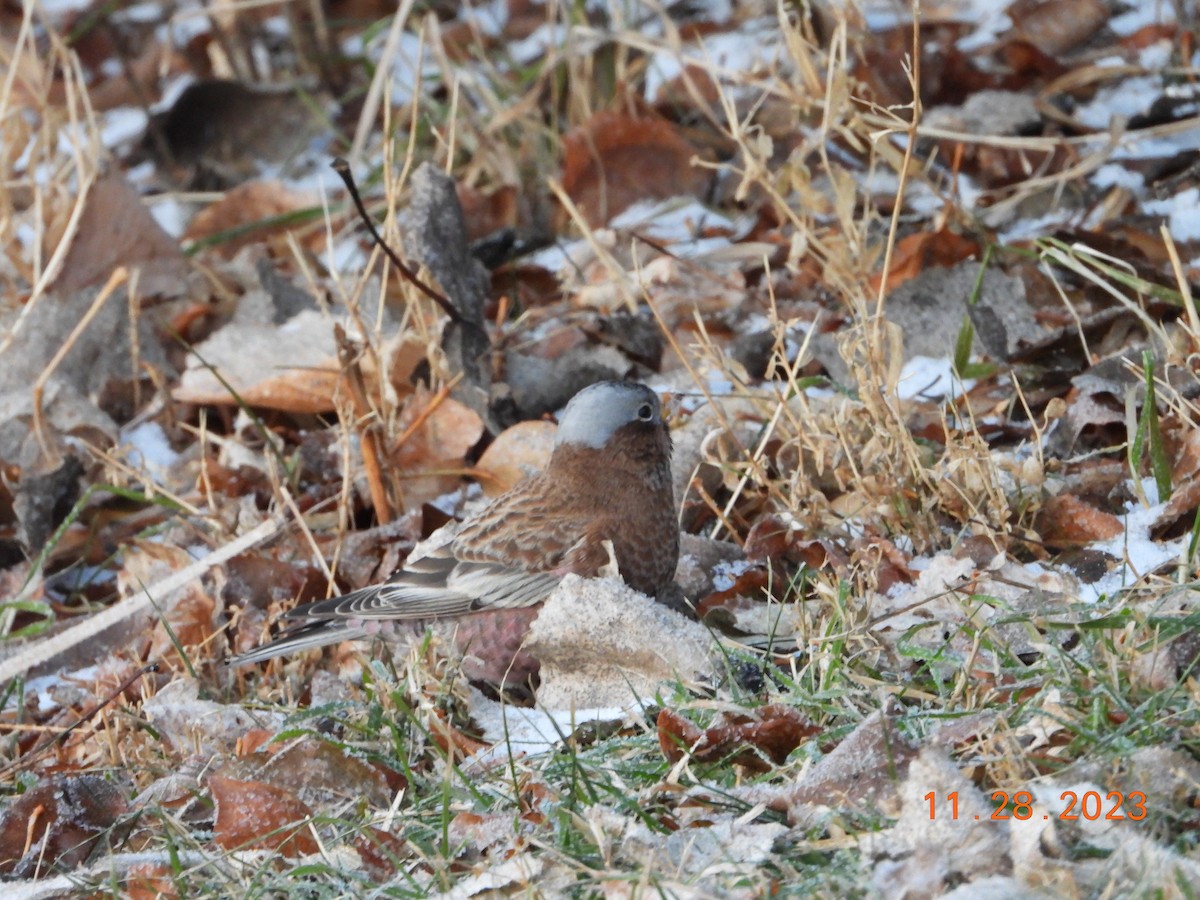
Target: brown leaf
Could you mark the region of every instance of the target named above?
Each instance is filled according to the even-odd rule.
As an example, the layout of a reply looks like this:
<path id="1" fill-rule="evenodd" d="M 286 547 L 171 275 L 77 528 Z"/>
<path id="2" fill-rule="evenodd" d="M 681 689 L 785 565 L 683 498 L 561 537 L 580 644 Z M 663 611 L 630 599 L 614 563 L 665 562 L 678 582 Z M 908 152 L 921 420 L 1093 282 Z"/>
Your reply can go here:
<path id="1" fill-rule="evenodd" d="M 482 437 L 485 427 L 479 415 L 463 403 L 441 394 L 433 394 L 422 388 L 409 399 L 396 426 L 400 433 L 396 444 L 389 451 L 390 464 L 403 475 L 402 487 L 405 509 L 411 511 L 458 486 L 466 467 L 465 456 Z"/>
<path id="2" fill-rule="evenodd" d="M 174 900 L 180 896 L 175 888 L 174 872 L 167 864 L 150 862 L 133 864 L 128 870 L 122 889 L 121 896 L 134 900 Z"/>
<path id="3" fill-rule="evenodd" d="M 70 869 L 84 862 L 99 841 L 114 838 L 113 826 L 127 811 L 127 802 L 110 782 L 96 775 L 57 776 L 25 792 L 12 801 L 0 818 L 0 873 L 22 877 L 36 876 L 54 868 Z"/>
<path id="4" fill-rule="evenodd" d="M 1118 517 L 1094 507 L 1072 494 L 1065 493 L 1050 498 L 1044 503 L 1035 520 L 1034 527 L 1046 545 L 1056 548 L 1072 547 L 1113 538 L 1125 531 Z"/>
<path id="5" fill-rule="evenodd" d="M 1009 8 L 1009 14 L 1016 27 L 1016 33 L 1048 56 L 1060 56 L 1076 48 L 1090 37 L 1107 22 L 1110 14 L 1108 5 L 1100 0 L 1019 0 Z"/>
<path id="6" fill-rule="evenodd" d="M 411 854 L 405 852 L 407 844 L 404 839 L 374 827 L 365 826 L 360 834 L 354 838 L 352 844 L 367 871 L 376 882 L 385 882 L 396 874 L 398 865 Z"/>
<path id="7" fill-rule="evenodd" d="M 742 715 L 723 714 L 714 726 L 702 731 L 666 708 L 660 712 L 657 723 L 660 748 L 670 762 L 675 763 L 687 753 L 697 762 L 706 763 L 728 761 L 755 771 L 768 771 L 772 765 L 781 765 L 792 751 L 820 730 L 793 708 L 780 704 L 772 704 Z"/>
<path id="8" fill-rule="evenodd" d="M 489 745 L 465 734 L 450 722 L 440 709 L 437 714 L 440 721 L 430 730 L 430 736 L 443 753 L 454 753 L 456 759 L 465 759 L 487 748 Z"/>
<path id="9" fill-rule="evenodd" d="M 542 420 L 532 420 L 519 423 L 501 432 L 480 458 L 477 465 L 484 494 L 490 497 L 496 496 L 508 490 L 522 479 L 544 468 L 549 458 L 556 429 L 552 423 Z"/>
<path id="10" fill-rule="evenodd" d="M 904 282 L 918 275 L 930 266 L 952 266 L 964 260 L 977 257 L 981 250 L 976 241 L 943 228 L 935 232 L 914 233 L 906 236 L 897 242 L 887 276 L 886 291 L 890 292 Z M 872 293 L 877 292 L 884 273 L 875 273 L 869 280 Z"/>
<path id="11" fill-rule="evenodd" d="M 803 532 L 788 525 L 776 517 L 763 516 L 751 528 L 743 548 L 747 558 L 757 562 L 783 561 L 794 565 L 803 564 L 813 569 L 820 569 L 828 566 L 838 573 L 845 572 L 851 559 L 844 549 L 828 539 L 810 539 L 803 537 Z"/>
<path id="12" fill-rule="evenodd" d="M 83 211 L 60 269 L 52 284 L 53 291 L 68 295 L 85 287 L 103 284 L 117 266 L 142 270 L 142 293 L 181 282 L 186 278 L 189 267 L 175 240 L 164 231 L 146 208 L 137 192 L 128 182 L 116 166 L 112 172 L 94 181 L 83 200 Z M 44 257 L 48 259 L 63 236 L 62 230 L 46 229 Z"/>
<path id="13" fill-rule="evenodd" d="M 314 310 L 305 310 L 290 319 L 283 330 L 276 324 L 233 322 L 218 330 L 198 347 L 173 394 L 176 400 L 187 403 L 236 405 L 239 398 L 250 406 L 296 413 L 323 413 L 335 410 L 334 395 L 341 377 L 330 325 L 322 314 Z M 221 377 L 209 370 L 210 365 Z"/>
<path id="14" fill-rule="evenodd" d="M 328 802 L 359 798 L 373 806 L 387 806 L 396 790 L 407 786 L 403 774 L 392 773 L 398 780 L 389 784 L 382 767 L 350 755 L 329 743 L 309 738 L 292 740 L 280 747 L 267 746 L 272 751 L 268 762 L 262 766 L 259 777 L 275 786 L 294 791 L 310 803 L 317 803 L 318 798 Z"/>
<path id="15" fill-rule="evenodd" d="M 216 603 L 197 578 L 169 593 L 155 597 L 157 615 L 152 629 L 145 635 L 150 641 L 147 658 L 156 661 L 161 660 L 173 665 L 182 663 L 175 648 L 176 642 L 184 647 L 196 647 L 206 642 L 215 632 Z M 195 560 L 183 549 L 153 542 L 140 542 L 126 550 L 124 567 L 117 577 L 123 595 L 134 593 L 190 566 Z"/>
<path id="16" fill-rule="evenodd" d="M 1151 528 L 1151 535 L 1157 539 L 1173 538 L 1181 535 L 1191 528 L 1197 507 L 1200 506 L 1200 478 L 1194 478 L 1176 485 L 1170 498 L 1164 506 Z"/>
<path id="17" fill-rule="evenodd" d="M 732 586 L 724 590 L 715 591 L 707 595 L 696 604 L 696 614 L 701 621 L 710 622 L 709 615 L 715 611 L 739 605 L 744 598 L 759 598 L 765 596 L 764 592 L 772 582 L 766 567 L 754 567 L 738 575 Z"/>
<path id="18" fill-rule="evenodd" d="M 222 198 L 199 211 L 192 219 L 184 236 L 186 240 L 196 242 L 222 233 L 235 231 L 216 245 L 215 252 L 223 258 L 231 259 L 244 247 L 285 233 L 294 226 L 286 223 L 267 223 L 272 219 L 314 204 L 314 198 L 289 189 L 283 183 L 276 181 L 252 181 L 233 188 L 225 193 Z"/>
<path id="19" fill-rule="evenodd" d="M 712 177 L 707 170 L 691 165 L 696 150 L 669 121 L 656 117 L 637 117 L 615 112 L 602 112 L 564 136 L 564 165 L 562 185 L 589 225 L 600 226 L 636 202 L 648 199 L 663 199 L 679 195 L 706 196 Z"/>
<path id="20" fill-rule="evenodd" d="M 213 827 L 214 841 L 225 850 L 263 849 L 276 851 L 285 856 L 293 857 L 317 852 L 319 846 L 307 828 L 312 811 L 292 793 L 281 788 L 255 781 L 241 781 L 215 774 L 207 781 L 216 809 L 216 820 Z"/>
<path id="21" fill-rule="evenodd" d="M 518 208 L 519 196 L 517 188 L 513 186 L 503 186 L 487 193 L 459 182 L 456 186 L 457 195 L 463 211 L 463 216 L 467 226 L 467 236 L 470 241 L 476 241 L 504 228 L 512 228 L 518 224 Z"/>
<path id="22" fill-rule="evenodd" d="M 267 729 L 254 728 L 247 731 L 238 738 L 235 750 L 236 755 L 240 757 L 246 757 L 254 755 L 272 742 L 275 732 Z"/>
<path id="23" fill-rule="evenodd" d="M 890 699 L 886 708 L 871 714 L 846 738 L 795 782 L 777 789 L 755 792 L 755 802 L 765 801 L 769 808 L 786 812 L 792 823 L 805 821 L 812 808 L 851 808 L 878 815 L 893 808 L 897 802 L 897 789 L 918 751 L 896 731 L 895 721 L 899 714 L 899 705 Z"/>
<path id="24" fill-rule="evenodd" d="M 688 749 L 699 741 L 703 733 L 698 727 L 665 707 L 660 712 L 656 724 L 660 749 L 669 762 L 674 763 L 681 759 Z"/>

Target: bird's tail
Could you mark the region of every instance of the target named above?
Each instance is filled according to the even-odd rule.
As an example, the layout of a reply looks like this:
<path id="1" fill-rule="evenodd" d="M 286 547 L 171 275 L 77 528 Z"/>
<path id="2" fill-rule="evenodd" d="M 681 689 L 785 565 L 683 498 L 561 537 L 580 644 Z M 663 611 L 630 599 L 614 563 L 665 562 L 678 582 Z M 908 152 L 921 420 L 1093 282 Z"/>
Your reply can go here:
<path id="1" fill-rule="evenodd" d="M 324 646 L 344 641 L 360 639 L 369 636 L 366 630 L 344 620 L 315 619 L 302 622 L 283 631 L 273 640 L 248 652 L 226 659 L 225 666 L 237 667 L 267 660 L 283 655 Z"/>

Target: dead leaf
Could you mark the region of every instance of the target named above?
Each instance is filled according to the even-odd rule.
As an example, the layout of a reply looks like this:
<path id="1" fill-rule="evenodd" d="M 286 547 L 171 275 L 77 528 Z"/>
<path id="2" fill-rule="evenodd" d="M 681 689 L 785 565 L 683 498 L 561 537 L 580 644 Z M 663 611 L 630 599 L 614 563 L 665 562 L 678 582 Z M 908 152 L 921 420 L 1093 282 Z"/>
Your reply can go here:
<path id="1" fill-rule="evenodd" d="M 552 448 L 556 428 L 553 423 L 543 420 L 532 420 L 519 423 L 503 431 L 484 452 L 477 464 L 484 493 L 491 498 L 508 490 L 522 479 L 543 469 L 548 461 Z"/>
<path id="2" fill-rule="evenodd" d="M 223 327 L 198 346 L 195 354 L 189 354 L 188 367 L 171 395 L 180 402 L 203 404 L 237 405 L 238 399 L 250 406 L 299 413 L 325 413 L 335 410 L 334 396 L 341 377 L 330 321 L 317 311 L 303 310 L 283 325 L 233 322 Z"/>
<path id="3" fill-rule="evenodd" d="M 691 163 L 697 151 L 669 121 L 656 117 L 636 117 L 616 112 L 602 112 L 563 137 L 564 162 L 562 180 L 563 189 L 576 205 L 587 223 L 595 227 L 602 225 L 636 202 L 652 199 L 664 199 L 679 195 L 706 196 L 711 182 L 711 173 Z"/>
<path id="4" fill-rule="evenodd" d="M 354 838 L 352 844 L 373 880 L 380 883 L 387 881 L 395 875 L 401 862 L 412 854 L 406 853 L 407 843 L 404 839 L 375 827 L 364 826 Z"/>
<path id="5" fill-rule="evenodd" d="M 1006 823 L 990 819 L 995 806 L 940 749 L 926 747 L 912 763 L 900 791 L 903 805 L 897 822 L 891 828 L 863 836 L 863 858 L 873 861 L 875 886 L 884 893 L 897 892 L 895 896 L 917 897 L 942 895 L 952 884 L 959 885 L 1010 870 Z"/>
<path id="6" fill-rule="evenodd" d="M 886 292 L 890 292 L 904 282 L 918 275 L 927 268 L 933 266 L 949 267 L 967 259 L 977 258 L 981 250 L 977 242 L 943 228 L 936 232 L 926 232 L 910 234 L 898 241 L 893 254 L 890 268 L 887 274 Z M 878 291 L 882 273 L 876 273 L 868 280 L 872 294 Z"/>
<path id="7" fill-rule="evenodd" d="M 1124 526 L 1116 516 L 1098 509 L 1069 492 L 1046 499 L 1035 520 L 1035 528 L 1044 543 L 1052 548 L 1066 548 L 1110 539 L 1124 532 Z"/>
<path id="8" fill-rule="evenodd" d="M 197 579 L 168 594 L 155 596 L 155 625 L 147 635 L 150 642 L 146 658 L 152 661 L 163 661 L 172 666 L 184 666 L 175 649 L 176 640 L 183 647 L 196 647 L 207 641 L 215 631 L 216 603 Z M 118 585 L 124 597 L 134 594 L 191 565 L 195 560 L 186 550 L 165 544 L 145 541 L 129 547 L 125 554 L 124 565 L 118 576 Z"/>
<path id="9" fill-rule="evenodd" d="M 467 238 L 471 241 L 479 240 L 505 228 L 514 228 L 517 224 L 519 197 L 518 189 L 514 186 L 502 186 L 487 193 L 459 182 L 456 186 L 457 193 L 467 227 Z"/>
<path id="10" fill-rule="evenodd" d="M 1049 56 L 1060 57 L 1082 44 L 1107 22 L 1110 15 L 1109 6 L 1101 0 L 1018 0 L 1009 8 L 1009 14 L 1015 25 L 1015 33 Z"/>
<path id="11" fill-rule="evenodd" d="M 46 874 L 53 869 L 71 869 L 86 861 L 95 846 L 101 841 L 116 842 L 117 836 L 114 827 L 127 810 L 127 802 L 114 785 L 104 778 L 94 775 L 55 776 L 15 797 L 0 817 L 0 873 L 25 878 Z"/>
<path id="12" fill-rule="evenodd" d="M 141 271 L 140 293 L 183 294 L 179 288 L 186 280 L 190 268 L 176 241 L 162 229 L 119 169 L 115 169 L 93 182 L 82 201 L 83 211 L 59 270 L 51 285 L 51 289 L 64 295 L 104 283 L 118 266 Z M 63 231 L 46 229 L 43 240 L 45 258 L 49 258 L 63 237 Z"/>
<path id="13" fill-rule="evenodd" d="M 900 711 L 898 704 L 889 699 L 885 708 L 873 713 L 863 720 L 854 731 L 792 784 L 778 787 L 745 789 L 736 792 L 751 802 L 765 802 L 769 808 L 787 812 L 789 820 L 793 824 L 807 822 L 818 810 L 845 808 L 859 810 L 873 815 L 886 814 L 897 806 L 899 788 L 917 751 L 895 728 Z"/>
<path id="14" fill-rule="evenodd" d="M 793 708 L 780 704 L 772 704 L 744 714 L 723 713 L 713 726 L 702 731 L 669 709 L 662 709 L 656 722 L 660 747 L 665 757 L 673 764 L 686 754 L 699 763 L 729 762 L 757 772 L 768 771 L 773 765 L 782 765 L 793 750 L 820 730 Z"/>
<path id="15" fill-rule="evenodd" d="M 418 510 L 421 505 L 451 491 L 460 484 L 466 467 L 465 455 L 478 443 L 484 432 L 484 423 L 476 412 L 453 398 L 420 388 L 407 402 L 396 426 L 399 443 L 392 446 L 388 454 L 391 465 L 401 474 L 405 510 Z"/>
<path id="16" fill-rule="evenodd" d="M 215 773 L 208 779 L 208 786 L 213 798 L 216 814 L 213 833 L 216 844 L 226 850 L 265 849 L 290 857 L 316 853 L 319 847 L 308 829 L 313 812 L 290 791 L 260 782 L 235 780 Z"/>
<path id="17" fill-rule="evenodd" d="M 237 186 L 226 192 L 222 198 L 199 211 L 192 219 L 184 236 L 185 240 L 195 243 L 229 232 L 214 248 L 216 253 L 225 259 L 232 259 L 240 249 L 253 243 L 276 240 L 293 226 L 285 222 L 273 222 L 269 221 L 317 204 L 317 197 L 292 190 L 279 181 L 252 181 Z"/>
<path id="18" fill-rule="evenodd" d="M 177 900 L 179 895 L 176 889 L 176 880 L 177 874 L 168 864 L 147 862 L 134 864 L 128 869 L 122 888 L 122 896 L 134 900 Z"/>
<path id="19" fill-rule="evenodd" d="M 271 745 L 246 763 L 258 766 L 257 779 L 293 792 L 304 801 L 312 805 L 343 802 L 351 798 L 359 798 L 373 806 L 382 807 L 390 803 L 396 791 L 408 786 L 402 773 L 393 772 L 389 780 L 381 767 L 351 755 L 341 748 L 324 741 L 304 737 L 291 740 L 280 746 Z"/>
<path id="20" fill-rule="evenodd" d="M 442 710 L 436 710 L 439 721 L 430 731 L 430 736 L 444 754 L 454 753 L 454 759 L 466 759 L 486 749 L 488 745 L 465 734 L 450 721 Z"/>

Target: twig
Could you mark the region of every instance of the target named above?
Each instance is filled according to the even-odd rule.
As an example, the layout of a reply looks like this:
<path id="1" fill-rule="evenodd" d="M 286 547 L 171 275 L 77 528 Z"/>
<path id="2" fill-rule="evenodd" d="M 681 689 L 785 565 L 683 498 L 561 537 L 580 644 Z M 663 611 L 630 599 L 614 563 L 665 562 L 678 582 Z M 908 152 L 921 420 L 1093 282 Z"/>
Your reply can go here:
<path id="1" fill-rule="evenodd" d="M 378 523 L 384 525 L 392 521 L 393 514 L 382 472 L 382 459 L 381 438 L 378 418 L 375 414 L 369 401 L 361 367 L 357 362 L 355 349 L 340 324 L 334 326 L 339 359 L 350 397 L 350 403 L 353 413 L 353 423 L 363 423 L 359 429 L 362 455 L 370 495 Z"/>
<path id="2" fill-rule="evenodd" d="M 105 629 L 138 613 L 152 608 L 152 597 L 176 590 L 202 574 L 274 536 L 283 526 L 280 520 L 272 518 L 192 564 L 132 596 L 89 617 L 83 621 L 61 632 L 29 645 L 16 654 L 0 662 L 0 684 L 19 676 L 95 636 Z"/>
<path id="3" fill-rule="evenodd" d="M 365 207 L 350 169 L 350 165 L 345 159 L 338 157 L 332 162 L 331 167 L 342 179 L 355 204 L 356 210 L 375 242 L 408 281 L 440 307 L 453 322 L 460 323 L 462 318 L 449 299 L 422 281 L 415 272 L 392 250 L 379 233 Z"/>

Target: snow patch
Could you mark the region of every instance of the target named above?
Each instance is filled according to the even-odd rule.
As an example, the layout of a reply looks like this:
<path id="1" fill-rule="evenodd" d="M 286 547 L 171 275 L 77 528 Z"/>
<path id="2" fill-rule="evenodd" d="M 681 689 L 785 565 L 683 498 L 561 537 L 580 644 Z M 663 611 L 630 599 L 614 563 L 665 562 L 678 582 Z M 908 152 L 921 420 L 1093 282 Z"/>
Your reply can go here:
<path id="1" fill-rule="evenodd" d="M 954 371 L 953 362 L 950 358 L 934 358 L 922 356 L 915 356 L 904 363 L 897 388 L 897 395 L 901 400 L 952 398 L 968 391 L 974 386 L 974 380 L 961 380 Z"/>

